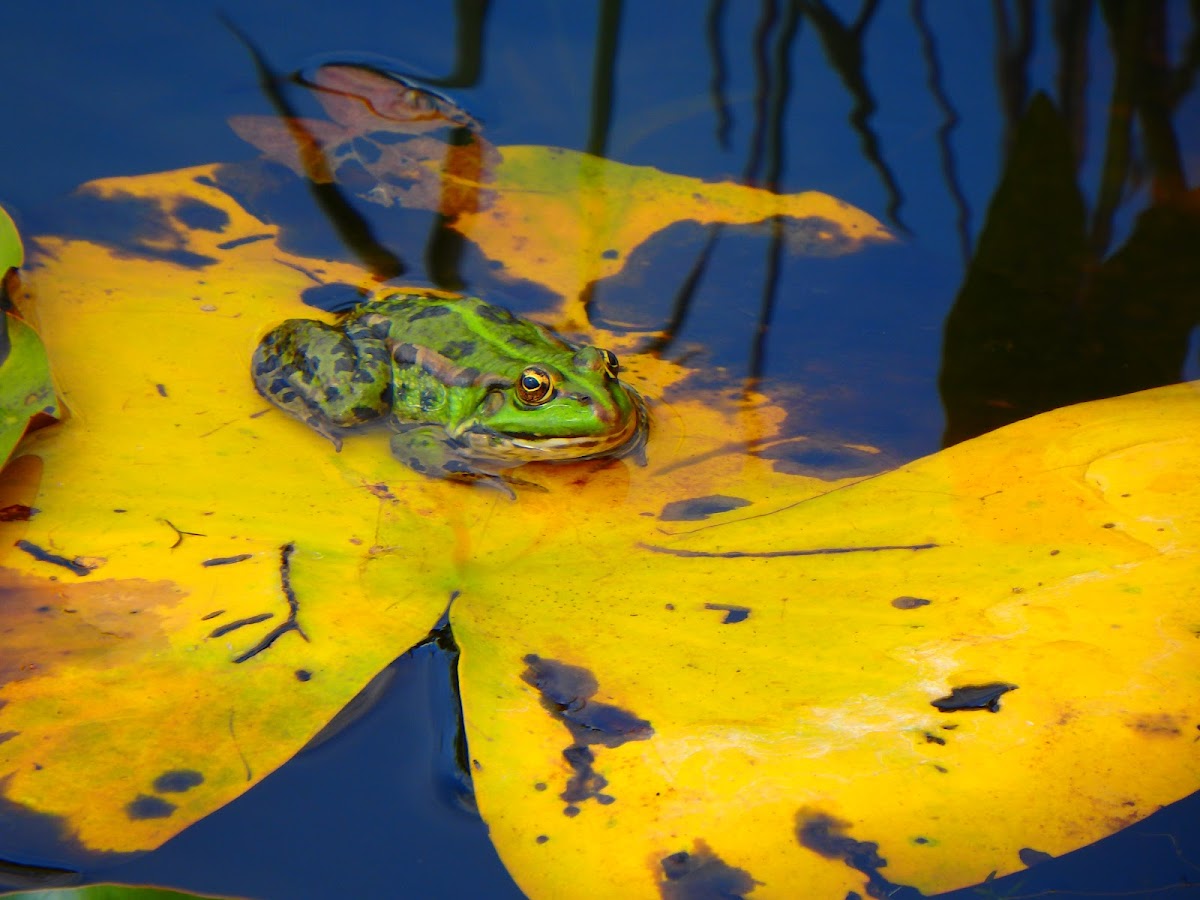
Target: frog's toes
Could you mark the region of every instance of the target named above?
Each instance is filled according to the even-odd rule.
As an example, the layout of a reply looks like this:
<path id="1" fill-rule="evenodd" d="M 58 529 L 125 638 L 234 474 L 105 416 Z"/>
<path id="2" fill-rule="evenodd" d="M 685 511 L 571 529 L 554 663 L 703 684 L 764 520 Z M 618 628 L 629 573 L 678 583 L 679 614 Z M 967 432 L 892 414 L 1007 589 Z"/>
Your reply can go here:
<path id="1" fill-rule="evenodd" d="M 441 465 L 441 477 L 454 480 L 469 481 L 482 486 L 493 488 L 502 492 L 511 500 L 516 500 L 516 495 L 508 480 L 497 474 L 485 471 L 463 460 L 451 459 Z"/>

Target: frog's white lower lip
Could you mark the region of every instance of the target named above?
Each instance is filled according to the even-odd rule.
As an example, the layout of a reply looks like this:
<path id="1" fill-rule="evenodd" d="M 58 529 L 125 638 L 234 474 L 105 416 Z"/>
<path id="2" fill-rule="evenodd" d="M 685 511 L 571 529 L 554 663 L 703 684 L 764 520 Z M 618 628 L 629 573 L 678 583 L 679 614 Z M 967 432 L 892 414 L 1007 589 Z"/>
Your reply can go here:
<path id="1" fill-rule="evenodd" d="M 648 429 L 648 412 L 639 395 L 633 409 L 621 430 L 599 435 L 567 436 L 548 436 L 512 434 L 501 434 L 485 429 L 469 430 L 458 437 L 469 445 L 471 456 L 518 465 L 526 462 L 584 460 L 606 455 L 619 456 L 638 452 L 644 445 Z"/>

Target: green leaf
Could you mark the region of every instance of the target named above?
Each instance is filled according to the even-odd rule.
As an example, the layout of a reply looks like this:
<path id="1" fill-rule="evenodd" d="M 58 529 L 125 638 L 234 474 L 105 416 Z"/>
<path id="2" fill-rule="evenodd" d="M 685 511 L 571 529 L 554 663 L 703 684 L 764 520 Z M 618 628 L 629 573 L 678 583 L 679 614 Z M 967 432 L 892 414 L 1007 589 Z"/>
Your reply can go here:
<path id="1" fill-rule="evenodd" d="M 215 895 L 200 895 L 161 888 L 108 884 L 98 884 L 74 888 L 57 888 L 44 890 L 24 891 L 0 895 L 11 900 L 204 900 Z"/>
<path id="2" fill-rule="evenodd" d="M 4 209 L 0 207 L 0 274 L 11 268 L 20 267 L 23 263 L 23 249 L 19 234 L 11 218 Z"/>

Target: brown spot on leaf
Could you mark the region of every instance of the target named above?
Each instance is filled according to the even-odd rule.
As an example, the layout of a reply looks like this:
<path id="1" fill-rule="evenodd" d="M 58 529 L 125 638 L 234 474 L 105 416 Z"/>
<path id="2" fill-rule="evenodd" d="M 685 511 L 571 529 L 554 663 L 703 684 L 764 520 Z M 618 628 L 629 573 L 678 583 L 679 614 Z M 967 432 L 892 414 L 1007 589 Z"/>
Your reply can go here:
<path id="1" fill-rule="evenodd" d="M 710 495 L 675 501 L 665 504 L 659 516 L 662 521 L 699 521 L 718 514 L 738 509 L 749 505 L 750 501 L 741 498 L 722 495 Z"/>
<path id="2" fill-rule="evenodd" d="M 680 851 L 663 858 L 660 862 L 664 878 L 659 884 L 661 896 L 666 900 L 737 900 L 752 891 L 759 882 L 755 881 L 747 871 L 726 864 L 703 840 L 697 838 L 691 851 Z"/>
<path id="3" fill-rule="evenodd" d="M 1000 710 L 1000 697 L 1005 693 L 1017 689 L 1017 685 L 1001 682 L 987 683 L 989 684 L 959 686 L 952 689 L 950 695 L 933 700 L 930 704 L 941 710 L 948 712 L 971 710 L 986 710 L 994 713 Z"/>
<path id="4" fill-rule="evenodd" d="M 796 836 L 800 845 L 828 859 L 840 859 L 848 866 L 868 876 L 865 886 L 866 894 L 873 898 L 903 898 L 909 900 L 925 896 L 913 888 L 893 883 L 882 875 L 879 870 L 887 866 L 887 860 L 879 855 L 877 842 L 857 840 L 848 834 L 851 823 L 837 819 L 819 810 L 802 807 L 796 815 Z"/>
<path id="5" fill-rule="evenodd" d="M 138 579 L 83 581 L 56 581 L 30 576 L 8 569 L 0 569 L 0 630 L 4 637 L 4 651 L 0 656 L 0 685 L 51 673 L 60 662 L 72 658 L 87 658 L 99 669 L 161 652 L 169 644 L 160 627 L 161 615 L 169 615 L 185 594 L 177 585 L 166 581 L 151 582 Z M 143 615 L 129 615 L 131 605 L 147 612 Z"/>
<path id="6" fill-rule="evenodd" d="M 752 610 L 748 607 L 726 604 L 705 603 L 705 609 L 721 611 L 726 613 L 722 620 L 722 624 L 736 624 L 745 621 L 750 615 Z"/>
<path id="7" fill-rule="evenodd" d="M 1135 718 L 1129 723 L 1132 728 L 1145 735 L 1155 737 L 1178 737 L 1183 733 L 1180 721 L 1174 716 L 1164 713 L 1156 714 L 1146 714 Z"/>
<path id="8" fill-rule="evenodd" d="M 125 810 L 128 817 L 134 820 L 156 819 L 169 817 L 177 807 L 173 804 L 159 797 L 140 793 L 135 800 L 126 805 Z"/>
<path id="9" fill-rule="evenodd" d="M 1018 855 L 1022 863 L 1027 867 L 1031 867 L 1051 860 L 1054 858 L 1051 854 L 1031 848 L 1022 848 L 1018 851 Z"/>
<path id="10" fill-rule="evenodd" d="M 567 804 L 563 813 L 571 817 L 580 813 L 577 803 L 591 798 L 602 804 L 612 803 L 616 798 L 602 791 L 609 783 L 595 768 L 595 754 L 591 747 L 597 745 L 615 749 L 627 741 L 648 739 L 654 733 L 650 723 L 614 705 L 590 700 L 598 690 L 598 681 L 587 669 L 528 654 L 524 658 L 527 667 L 521 679 L 539 691 L 543 708 L 567 727 L 574 742 L 563 750 L 563 756 L 573 772 L 560 796 Z"/>
<path id="11" fill-rule="evenodd" d="M 189 769 L 176 769 L 164 772 L 157 777 L 153 784 L 153 789 L 159 793 L 180 793 L 185 792 L 203 783 L 205 779 L 202 773 Z"/>

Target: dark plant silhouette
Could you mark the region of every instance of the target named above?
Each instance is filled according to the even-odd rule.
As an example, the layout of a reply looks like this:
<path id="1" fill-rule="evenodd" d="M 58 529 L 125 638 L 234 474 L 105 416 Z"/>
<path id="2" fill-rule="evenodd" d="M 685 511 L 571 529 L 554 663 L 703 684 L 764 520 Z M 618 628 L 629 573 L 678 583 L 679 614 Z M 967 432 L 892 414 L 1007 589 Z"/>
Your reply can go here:
<path id="1" fill-rule="evenodd" d="M 1011 147 L 977 247 L 945 329 L 941 389 L 948 420 L 943 442 L 949 445 L 1019 419 L 1063 405 L 1127 393 L 1179 381 L 1185 367 L 1189 334 L 1200 320 L 1200 192 L 1186 185 L 1173 114 L 1196 67 L 1196 41 L 1187 42 L 1184 58 L 1173 68 L 1166 54 L 1167 10 L 1163 2 L 1100 4 L 1116 63 L 1101 180 L 1090 216 L 1077 180 L 1082 147 L 1079 63 L 1089 3 L 1060 5 L 1055 34 L 1063 58 L 1059 81 L 1067 95 L 1060 106 L 1044 95 L 1035 96 L 1013 128 Z M 1123 246 L 1109 255 L 1116 214 L 1129 195 L 1138 156 L 1145 158 L 1151 198 Z M 1019 92 L 1019 83 L 1003 90 L 1005 97 Z"/>

